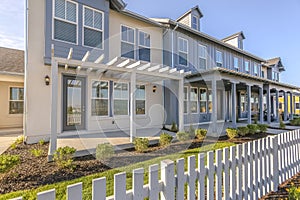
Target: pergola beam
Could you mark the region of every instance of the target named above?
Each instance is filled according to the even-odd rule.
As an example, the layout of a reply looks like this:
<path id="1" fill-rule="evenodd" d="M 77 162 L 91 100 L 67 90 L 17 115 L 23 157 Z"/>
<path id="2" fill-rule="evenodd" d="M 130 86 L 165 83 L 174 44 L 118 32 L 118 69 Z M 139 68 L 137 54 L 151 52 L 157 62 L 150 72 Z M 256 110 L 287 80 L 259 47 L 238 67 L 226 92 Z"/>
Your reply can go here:
<path id="1" fill-rule="evenodd" d="M 90 55 L 90 52 L 88 50 L 82 59 L 82 62 L 86 62 L 88 59 Z"/>
<path id="2" fill-rule="evenodd" d="M 94 63 L 97 64 L 101 63 L 102 62 L 104 58 L 104 54 L 101 55 L 96 59 Z"/>

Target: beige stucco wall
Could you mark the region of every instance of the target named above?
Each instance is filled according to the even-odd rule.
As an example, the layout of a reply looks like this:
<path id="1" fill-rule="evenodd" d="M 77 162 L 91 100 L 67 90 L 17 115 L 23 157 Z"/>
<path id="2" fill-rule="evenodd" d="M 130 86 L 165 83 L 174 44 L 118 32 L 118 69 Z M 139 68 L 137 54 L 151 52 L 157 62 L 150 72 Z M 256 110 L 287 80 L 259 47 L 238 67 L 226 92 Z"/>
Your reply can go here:
<path id="1" fill-rule="evenodd" d="M 149 34 L 151 39 L 150 43 L 151 47 L 151 62 L 154 63 L 162 64 L 162 58 L 163 40 L 162 42 L 163 36 L 163 29 L 159 27 L 155 27 L 155 26 L 138 20 L 134 18 L 124 15 L 112 10 L 110 10 L 110 17 L 109 21 L 110 31 L 110 40 L 109 38 L 110 46 L 110 50 L 109 54 L 110 60 L 121 55 L 121 25 L 123 25 L 136 29 L 140 30 Z M 137 38 L 135 33 L 135 40 L 137 43 Z"/>
<path id="2" fill-rule="evenodd" d="M 26 124 L 25 129 L 25 135 L 28 143 L 32 143 L 37 142 L 42 139 L 49 139 L 51 127 L 51 86 L 53 78 L 51 76 L 51 66 L 44 66 L 44 37 L 45 17 L 44 15 L 45 1 L 29 0 L 28 31 L 28 58 L 26 80 L 27 89 L 26 94 L 27 99 L 25 120 Z M 92 132 L 123 129 L 129 129 L 129 116 L 103 117 L 91 117 L 91 84 L 93 80 L 100 80 L 96 73 L 88 73 L 81 71 L 79 75 L 86 77 L 87 82 L 86 111 L 86 128 L 88 132 Z M 157 92 L 153 94 L 152 89 L 153 85 L 146 83 L 146 93 L 147 97 L 146 104 L 146 115 L 142 116 L 137 116 L 137 120 L 138 128 L 147 127 L 162 127 L 164 117 L 163 106 L 163 96 L 161 83 L 155 83 L 157 86 Z M 120 30 L 120 24 L 124 24 L 140 28 L 151 34 L 151 45 L 155 49 L 162 50 L 162 30 L 155 28 L 148 28 L 147 24 L 132 20 L 128 20 L 127 17 L 114 13 L 110 17 L 111 31 L 110 35 L 119 34 Z M 69 75 L 76 74 L 75 71 L 70 69 L 66 72 L 64 68 L 60 68 L 58 76 L 58 100 L 57 133 L 62 135 L 62 80 L 63 74 Z M 118 35 L 116 40 L 112 40 L 110 44 L 110 58 L 120 56 L 120 37 Z M 162 63 L 162 51 L 151 51 L 151 59 L 156 63 Z M 51 80 L 49 86 L 45 86 L 44 77 L 49 74 Z M 106 80 L 121 81 L 105 77 L 100 78 Z M 111 121 L 115 121 L 114 125 Z"/>
<path id="3" fill-rule="evenodd" d="M 22 76 L 16 76 L 0 75 L 0 128 L 9 128 L 22 127 L 23 125 L 23 114 L 9 114 L 9 103 L 10 87 L 23 87 L 23 81 L 24 81 Z"/>

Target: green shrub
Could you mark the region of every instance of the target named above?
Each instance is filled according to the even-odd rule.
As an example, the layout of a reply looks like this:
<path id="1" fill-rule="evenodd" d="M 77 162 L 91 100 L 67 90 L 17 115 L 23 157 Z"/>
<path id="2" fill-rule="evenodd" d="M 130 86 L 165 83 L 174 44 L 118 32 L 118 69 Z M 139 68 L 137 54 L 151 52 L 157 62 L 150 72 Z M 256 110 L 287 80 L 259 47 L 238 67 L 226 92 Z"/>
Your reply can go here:
<path id="1" fill-rule="evenodd" d="M 265 133 L 267 131 L 268 125 L 264 124 L 258 124 L 257 126 L 259 131 L 263 133 Z"/>
<path id="2" fill-rule="evenodd" d="M 148 149 L 149 145 L 149 139 L 147 138 L 135 138 L 134 141 L 135 150 L 139 152 L 144 152 Z"/>
<path id="3" fill-rule="evenodd" d="M 300 118 L 297 118 L 290 121 L 290 123 L 291 125 L 296 126 L 300 126 Z"/>
<path id="4" fill-rule="evenodd" d="M 9 170 L 20 162 L 20 158 L 19 155 L 0 155 L 0 173 L 3 173 Z"/>
<path id="5" fill-rule="evenodd" d="M 33 156 L 37 157 L 41 157 L 43 153 L 43 150 L 41 149 L 31 149 L 30 151 Z"/>
<path id="6" fill-rule="evenodd" d="M 73 157 L 76 151 L 76 149 L 72 147 L 66 146 L 65 147 L 61 147 L 57 149 L 54 153 L 54 160 L 58 166 L 58 167 L 63 168 L 65 168 L 74 169 L 75 167 L 73 163 Z"/>
<path id="7" fill-rule="evenodd" d="M 114 146 L 112 144 L 108 143 L 104 143 L 102 144 L 98 144 L 96 148 L 96 159 L 99 160 L 105 160 L 110 158 L 114 155 L 115 151 L 114 150 Z"/>
<path id="8" fill-rule="evenodd" d="M 294 186 L 294 184 L 292 184 L 292 185 L 288 190 L 287 188 L 288 194 L 288 199 L 291 200 L 299 200 L 300 198 L 300 190 L 299 186 L 298 188 Z"/>
<path id="9" fill-rule="evenodd" d="M 195 137 L 195 130 L 193 126 L 191 125 L 190 124 L 189 131 L 187 132 L 189 135 L 190 139 L 194 139 Z"/>
<path id="10" fill-rule="evenodd" d="M 244 126 L 245 127 L 238 127 L 237 129 L 238 135 L 243 136 L 243 137 L 249 134 L 249 130 L 248 127 Z"/>
<path id="11" fill-rule="evenodd" d="M 177 132 L 176 134 L 176 138 L 180 141 L 186 141 L 190 139 L 190 134 L 186 132 Z"/>
<path id="12" fill-rule="evenodd" d="M 195 130 L 195 135 L 197 139 L 201 139 L 205 138 L 207 134 L 207 130 L 205 129 L 200 128 Z"/>
<path id="13" fill-rule="evenodd" d="M 45 144 L 45 140 L 41 140 L 37 143 L 39 143 L 40 146 L 41 144 L 41 146 Z"/>
<path id="14" fill-rule="evenodd" d="M 249 130 L 249 134 L 256 134 L 259 130 L 258 131 L 258 126 L 255 124 L 248 124 L 247 127 Z"/>
<path id="15" fill-rule="evenodd" d="M 282 122 L 284 121 L 280 121 L 279 127 L 282 129 L 285 129 L 286 127 L 286 125 Z"/>
<path id="16" fill-rule="evenodd" d="M 160 146 L 166 146 L 170 145 L 171 142 L 173 138 L 172 136 L 166 133 L 162 133 L 160 136 L 159 142 Z"/>
<path id="17" fill-rule="evenodd" d="M 24 135 L 21 136 L 20 136 L 16 139 L 15 143 L 18 145 L 23 143 L 25 139 Z"/>
<path id="18" fill-rule="evenodd" d="M 10 147 L 12 150 L 17 148 L 17 144 L 15 143 L 14 143 L 10 145 Z"/>
<path id="19" fill-rule="evenodd" d="M 238 132 L 237 129 L 233 128 L 227 128 L 226 131 L 227 136 L 231 139 L 236 138 L 238 136 Z"/>
<path id="20" fill-rule="evenodd" d="M 170 131 L 175 132 L 177 132 L 178 131 L 177 124 L 174 122 L 173 121 L 171 127 Z"/>

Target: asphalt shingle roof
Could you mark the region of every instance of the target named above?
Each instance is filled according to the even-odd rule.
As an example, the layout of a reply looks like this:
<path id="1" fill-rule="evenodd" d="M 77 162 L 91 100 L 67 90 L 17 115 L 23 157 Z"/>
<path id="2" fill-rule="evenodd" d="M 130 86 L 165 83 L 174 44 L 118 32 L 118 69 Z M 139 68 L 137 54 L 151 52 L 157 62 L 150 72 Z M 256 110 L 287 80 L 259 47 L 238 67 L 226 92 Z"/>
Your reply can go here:
<path id="1" fill-rule="evenodd" d="M 24 52 L 23 50 L 19 50 L 1 47 L 0 48 L 0 72 L 9 73 L 16 73 L 23 74 L 24 72 Z"/>

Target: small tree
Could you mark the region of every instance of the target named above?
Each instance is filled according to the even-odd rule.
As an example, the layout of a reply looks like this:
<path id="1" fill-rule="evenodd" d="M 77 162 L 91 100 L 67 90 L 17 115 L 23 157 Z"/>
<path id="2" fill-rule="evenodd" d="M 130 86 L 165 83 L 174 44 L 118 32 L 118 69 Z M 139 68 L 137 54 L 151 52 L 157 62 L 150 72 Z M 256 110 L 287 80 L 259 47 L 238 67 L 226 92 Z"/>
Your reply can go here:
<path id="1" fill-rule="evenodd" d="M 57 149 L 54 153 L 54 160 L 58 166 L 58 167 L 63 168 L 68 168 L 73 170 L 75 167 L 73 163 L 73 157 L 76 151 L 76 149 L 72 147 L 66 146 L 65 147 L 61 147 Z"/>
<path id="2" fill-rule="evenodd" d="M 104 143 L 102 144 L 98 144 L 96 148 L 96 159 L 98 160 L 102 160 L 102 161 L 110 158 L 114 155 L 115 151 L 114 150 L 114 146 L 112 144 L 108 143 Z"/>
<path id="3" fill-rule="evenodd" d="M 148 149 L 149 145 L 149 139 L 147 138 L 135 138 L 134 141 L 135 150 L 139 152 L 144 152 Z"/>

